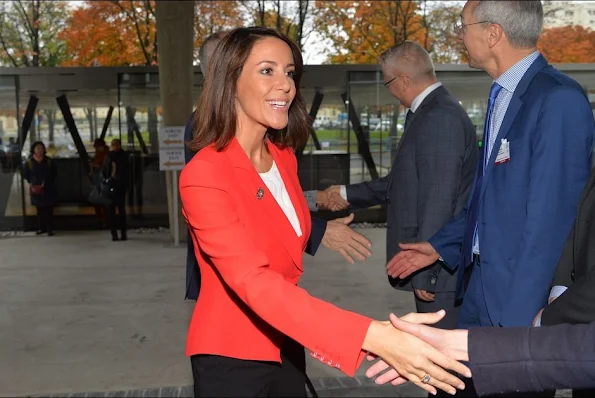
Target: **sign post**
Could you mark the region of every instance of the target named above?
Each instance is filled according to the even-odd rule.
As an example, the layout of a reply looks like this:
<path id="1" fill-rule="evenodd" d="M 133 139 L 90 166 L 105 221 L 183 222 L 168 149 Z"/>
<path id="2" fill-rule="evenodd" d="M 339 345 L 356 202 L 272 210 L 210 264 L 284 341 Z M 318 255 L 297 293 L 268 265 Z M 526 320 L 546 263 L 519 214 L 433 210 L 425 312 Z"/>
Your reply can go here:
<path id="1" fill-rule="evenodd" d="M 160 128 L 159 135 L 159 162 L 161 171 L 172 171 L 173 193 L 173 224 L 174 247 L 179 247 L 178 202 L 178 171 L 182 169 L 185 163 L 184 152 L 184 126 L 165 126 Z"/>

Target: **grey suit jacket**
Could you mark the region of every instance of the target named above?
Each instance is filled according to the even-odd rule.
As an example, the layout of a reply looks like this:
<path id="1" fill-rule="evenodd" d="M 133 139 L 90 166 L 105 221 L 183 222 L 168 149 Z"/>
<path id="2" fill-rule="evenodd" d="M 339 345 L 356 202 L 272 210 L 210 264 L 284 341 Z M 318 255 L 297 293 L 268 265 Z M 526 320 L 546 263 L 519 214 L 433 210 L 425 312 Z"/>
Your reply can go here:
<path id="1" fill-rule="evenodd" d="M 470 363 L 475 389 L 479 395 L 502 393 L 538 391 L 570 388 L 575 389 L 595 389 L 595 323 L 576 325 L 564 324 L 550 327 L 532 328 L 473 328 L 469 330 L 468 345 Z"/>
<path id="2" fill-rule="evenodd" d="M 400 251 L 397 243 L 424 242 L 462 210 L 468 200 L 469 190 L 474 177 L 478 152 L 475 129 L 467 114 L 455 98 L 443 87 L 438 87 L 426 97 L 412 117 L 400 143 L 390 174 L 377 180 L 347 186 L 347 198 L 353 207 L 366 207 L 387 203 L 387 241 L 386 250 L 387 262 Z M 419 271 L 406 280 L 388 278 L 394 287 L 408 290 L 414 288 L 437 292 L 456 291 L 456 275 L 438 262 L 432 266 Z"/>

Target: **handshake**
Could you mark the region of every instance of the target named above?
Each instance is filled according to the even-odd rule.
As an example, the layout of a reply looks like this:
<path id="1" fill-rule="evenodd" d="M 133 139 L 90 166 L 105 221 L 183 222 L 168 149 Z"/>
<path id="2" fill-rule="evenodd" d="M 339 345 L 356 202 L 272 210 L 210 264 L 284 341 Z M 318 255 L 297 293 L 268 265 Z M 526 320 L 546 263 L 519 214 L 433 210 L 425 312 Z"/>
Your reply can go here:
<path id="1" fill-rule="evenodd" d="M 437 322 L 444 317 L 445 311 L 441 310 L 435 313 L 411 313 L 400 318 L 390 313 L 390 321 L 380 322 L 386 328 L 384 336 L 380 339 L 382 348 L 375 350 L 378 355 L 369 353 L 367 357 L 369 361 L 379 360 L 366 371 L 366 376 L 375 380 L 377 384 L 390 383 L 396 386 L 410 381 L 431 394 L 436 394 L 438 389 L 453 395 L 459 390 L 463 390 L 466 384 L 456 376 L 471 377 L 471 370 L 458 361 L 469 361 L 468 344 L 468 330 L 446 330 L 438 329 L 428 326 Z"/>
<path id="2" fill-rule="evenodd" d="M 333 185 L 322 191 L 316 191 L 316 203 L 319 209 L 334 211 L 339 211 L 347 209 L 349 207 L 350 203 L 341 196 L 340 191 L 340 185 Z"/>

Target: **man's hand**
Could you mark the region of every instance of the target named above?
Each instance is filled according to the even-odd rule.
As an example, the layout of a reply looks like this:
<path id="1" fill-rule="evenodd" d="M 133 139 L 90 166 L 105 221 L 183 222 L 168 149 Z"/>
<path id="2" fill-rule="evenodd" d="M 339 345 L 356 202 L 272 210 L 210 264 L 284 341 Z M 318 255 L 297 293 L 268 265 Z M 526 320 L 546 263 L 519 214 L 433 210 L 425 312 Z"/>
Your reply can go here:
<path id="1" fill-rule="evenodd" d="M 413 273 L 434 263 L 439 259 L 439 255 L 431 245 L 427 242 L 420 243 L 399 244 L 401 251 L 390 260 L 386 266 L 388 275 L 394 278 L 404 279 Z"/>
<path id="2" fill-rule="evenodd" d="M 531 326 L 536 327 L 537 320 L 540 319 L 544 310 L 543 307 L 537 314 L 534 319 Z"/>
<path id="3" fill-rule="evenodd" d="M 428 302 L 433 302 L 435 299 L 435 294 L 431 292 L 424 290 L 418 289 L 414 289 L 414 292 L 417 297 L 421 300 Z"/>
<path id="4" fill-rule="evenodd" d="M 413 313 L 406 315 L 400 319 L 393 314 L 390 314 L 390 321 L 394 327 L 402 331 L 415 336 L 433 346 L 441 353 L 451 358 L 461 361 L 468 361 L 468 330 L 457 330 L 451 331 L 425 326 L 422 324 L 433 324 L 439 321 L 445 314 L 445 310 L 441 310 L 436 313 L 421 314 Z M 399 385 L 404 383 L 408 380 L 398 374 L 395 369 L 390 369 L 389 371 L 379 376 L 375 380 L 377 384 L 384 384 L 390 382 L 394 385 Z M 366 371 L 366 377 L 373 378 L 390 367 L 384 360 L 380 360 Z M 374 360 L 376 356 L 368 355 L 367 360 Z"/>
<path id="5" fill-rule="evenodd" d="M 319 206 L 332 211 L 339 211 L 349 208 L 350 203 L 341 197 L 340 192 L 340 185 L 329 186 L 326 190 L 320 192 L 321 201 L 324 201 Z M 318 201 L 318 194 L 317 199 Z"/>
<path id="6" fill-rule="evenodd" d="M 325 233 L 322 240 L 323 245 L 331 250 L 340 253 L 349 263 L 354 264 L 354 257 L 362 261 L 371 256 L 371 251 L 369 250 L 371 243 L 367 238 L 351 229 L 348 225 L 353 219 L 355 215 L 351 214 L 343 218 L 339 218 L 328 222 Z"/>

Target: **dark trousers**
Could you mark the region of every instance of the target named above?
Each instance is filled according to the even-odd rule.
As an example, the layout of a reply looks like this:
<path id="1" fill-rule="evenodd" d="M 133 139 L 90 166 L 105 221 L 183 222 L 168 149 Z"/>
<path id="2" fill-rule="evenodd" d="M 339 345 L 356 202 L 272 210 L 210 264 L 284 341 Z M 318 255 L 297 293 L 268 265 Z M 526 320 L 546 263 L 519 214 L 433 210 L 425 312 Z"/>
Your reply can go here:
<path id="1" fill-rule="evenodd" d="M 432 302 L 427 302 L 420 299 L 414 294 L 417 313 L 425 313 L 436 312 L 443 308 L 446 312 L 445 317 L 437 323 L 431 326 L 443 329 L 450 330 L 455 329 L 457 321 L 457 317 L 460 303 L 456 303 L 456 292 L 435 292 L 435 300 Z"/>
<path id="2" fill-rule="evenodd" d="M 126 223 L 126 207 L 125 203 L 126 191 L 124 190 L 120 190 L 116 194 L 112 205 L 108 206 L 109 218 L 110 224 L 111 234 L 113 238 L 117 238 L 117 230 L 120 229 L 122 238 L 126 238 L 126 230 L 127 232 Z M 116 218 L 116 207 L 118 211 L 118 218 Z"/>
<path id="3" fill-rule="evenodd" d="M 39 227 L 39 231 L 44 232 L 52 233 L 54 225 L 53 220 L 53 210 L 54 210 L 53 206 L 37 206 L 37 215 Z"/>
<path id="4" fill-rule="evenodd" d="M 274 362 L 246 360 L 214 355 L 195 355 L 191 357 L 191 361 L 194 383 L 195 397 L 306 397 L 305 382 L 305 352 L 303 347 L 292 339 L 286 338 L 281 350 L 281 364 Z"/>

